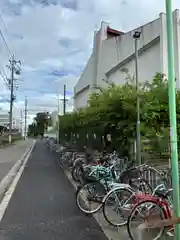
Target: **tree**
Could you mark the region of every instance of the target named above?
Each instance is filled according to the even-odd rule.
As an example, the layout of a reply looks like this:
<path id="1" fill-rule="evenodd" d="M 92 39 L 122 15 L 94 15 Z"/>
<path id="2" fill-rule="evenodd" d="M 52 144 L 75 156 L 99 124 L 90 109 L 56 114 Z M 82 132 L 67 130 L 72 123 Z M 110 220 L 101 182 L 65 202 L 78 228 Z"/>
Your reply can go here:
<path id="1" fill-rule="evenodd" d="M 110 85 L 108 89 L 101 89 L 101 91 L 93 94 L 89 97 L 88 106 L 78 112 L 74 112 L 60 117 L 60 135 L 64 137 L 69 138 L 79 133 L 95 133 L 98 135 L 104 136 L 108 133 L 112 134 L 113 140 L 118 142 L 119 146 L 127 147 L 129 141 L 136 139 L 136 87 L 133 81 L 127 81 L 127 83 L 122 86 L 118 86 Z M 157 72 L 151 84 L 147 82 L 141 84 L 139 93 L 140 101 L 141 137 L 151 142 L 151 147 L 157 151 L 162 152 L 162 140 L 165 139 L 164 149 L 168 147 L 169 129 L 169 116 L 168 93 L 168 83 L 163 74 Z M 180 91 L 177 89 L 177 121 L 180 120 Z M 178 121 L 178 132 L 180 132 L 180 125 Z"/>
<path id="2" fill-rule="evenodd" d="M 38 133 L 38 135 L 44 135 L 44 133 L 51 124 L 51 118 L 48 112 L 39 112 L 38 114 L 37 112 L 35 119 L 37 127 Z"/>
<path id="3" fill-rule="evenodd" d="M 29 124 L 28 130 L 28 134 L 35 136 L 41 135 L 42 137 L 44 134 L 44 133 L 51 124 L 52 123 L 51 118 L 48 112 L 39 112 L 38 114 L 37 112 L 35 119 L 34 117 L 35 122 L 30 125 Z"/>
<path id="4" fill-rule="evenodd" d="M 28 128 L 28 136 L 34 136 L 32 137 L 37 136 L 37 125 L 34 123 L 33 123 L 29 125 Z"/>

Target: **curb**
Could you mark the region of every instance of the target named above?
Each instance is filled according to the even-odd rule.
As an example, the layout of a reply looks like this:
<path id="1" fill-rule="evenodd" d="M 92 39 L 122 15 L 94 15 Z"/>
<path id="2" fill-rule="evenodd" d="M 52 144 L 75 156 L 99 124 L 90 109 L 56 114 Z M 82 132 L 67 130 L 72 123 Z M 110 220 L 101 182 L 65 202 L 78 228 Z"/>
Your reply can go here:
<path id="1" fill-rule="evenodd" d="M 3 199 L 6 192 L 13 181 L 15 177 L 25 160 L 28 155 L 28 153 L 30 153 L 33 148 L 35 144 L 35 142 L 33 142 L 33 145 L 26 150 L 26 151 L 13 167 L 12 167 L 8 173 L 1 182 L 0 185 L 0 204 Z"/>

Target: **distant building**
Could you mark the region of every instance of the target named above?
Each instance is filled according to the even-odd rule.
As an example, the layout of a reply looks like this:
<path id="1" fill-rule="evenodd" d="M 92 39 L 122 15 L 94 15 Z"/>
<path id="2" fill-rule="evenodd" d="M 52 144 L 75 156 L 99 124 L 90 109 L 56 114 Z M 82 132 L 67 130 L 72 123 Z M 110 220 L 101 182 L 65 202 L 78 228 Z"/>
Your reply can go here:
<path id="1" fill-rule="evenodd" d="M 58 114 L 57 111 L 53 111 L 50 116 L 51 116 L 52 124 L 53 128 L 54 127 L 56 126 Z"/>
<path id="2" fill-rule="evenodd" d="M 15 118 L 13 122 L 14 127 L 21 130 L 22 126 L 21 120 L 20 117 L 19 118 Z"/>
<path id="3" fill-rule="evenodd" d="M 6 110 L 4 110 L 0 109 L 0 126 L 3 126 L 9 128 L 9 112 Z M 19 116 L 13 112 L 12 125 L 12 129 L 17 129 L 21 130 L 21 120 L 20 116 Z"/>
<path id="4" fill-rule="evenodd" d="M 0 126 L 5 126 L 6 128 L 9 124 L 9 115 L 8 111 L 2 110 L 1 108 L 0 113 Z"/>
<path id="5" fill-rule="evenodd" d="M 93 51 L 82 73 L 80 78 L 75 87 L 74 92 L 74 110 L 87 106 L 88 97 L 90 93 L 97 91 L 98 87 L 107 87 L 108 85 L 106 82 L 114 83 L 118 85 L 123 84 L 127 81 L 127 73 L 131 76 L 135 75 L 135 53 L 133 34 L 137 31 L 141 32 L 139 43 L 139 81 L 151 81 L 154 76 L 158 71 L 167 75 L 168 65 L 167 61 L 168 57 L 167 44 L 166 21 L 166 14 L 161 13 L 157 19 L 131 31 L 125 32 L 118 31 L 109 27 L 107 23 L 103 22 L 101 23 L 101 27 L 99 31 L 95 32 L 94 36 Z M 173 12 L 174 39 L 175 57 L 175 72 L 177 88 L 180 88 L 180 14 L 178 9 Z"/>

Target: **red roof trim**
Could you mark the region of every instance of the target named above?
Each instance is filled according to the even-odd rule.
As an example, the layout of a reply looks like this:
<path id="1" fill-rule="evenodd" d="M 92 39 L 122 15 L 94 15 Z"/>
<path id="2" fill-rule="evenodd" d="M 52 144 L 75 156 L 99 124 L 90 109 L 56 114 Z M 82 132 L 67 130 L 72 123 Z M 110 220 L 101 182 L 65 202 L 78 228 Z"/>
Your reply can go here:
<path id="1" fill-rule="evenodd" d="M 107 27 L 107 35 L 108 33 L 115 36 L 120 36 L 118 35 L 124 34 L 124 33 L 117 30 L 113 29 L 109 27 Z"/>

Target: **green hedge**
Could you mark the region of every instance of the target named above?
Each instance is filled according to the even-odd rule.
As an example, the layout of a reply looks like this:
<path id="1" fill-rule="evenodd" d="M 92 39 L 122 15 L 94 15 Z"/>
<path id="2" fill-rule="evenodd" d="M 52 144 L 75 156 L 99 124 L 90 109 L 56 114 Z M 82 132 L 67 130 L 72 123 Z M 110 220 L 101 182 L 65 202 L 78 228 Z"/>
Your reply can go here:
<path id="1" fill-rule="evenodd" d="M 98 93 L 92 94 L 89 99 L 88 107 L 84 108 L 77 112 L 70 113 L 60 117 L 59 121 L 60 123 L 60 135 L 61 141 L 65 140 L 69 141 L 76 138 L 80 145 L 89 144 L 97 146 L 102 145 L 101 138 L 109 133 L 111 134 L 113 145 L 122 150 L 130 148 L 136 137 L 136 86 L 132 81 L 128 81 L 124 86 L 111 86 L 107 89 L 100 89 Z M 169 133 L 169 116 L 168 93 L 168 83 L 163 74 L 157 73 L 151 83 L 146 82 L 140 85 L 140 90 L 139 94 L 140 100 L 141 136 L 142 142 L 142 147 L 148 148 L 152 151 L 156 151 L 160 153 L 168 149 Z M 177 124 L 178 136 L 180 131 L 180 91 L 177 90 L 176 98 L 177 98 Z M 144 140 L 148 140 L 148 146 L 143 144 Z M 93 139 L 92 135 L 96 133 L 97 139 Z M 89 138 L 84 138 L 87 133 Z M 78 134 L 80 139 L 77 139 Z"/>

